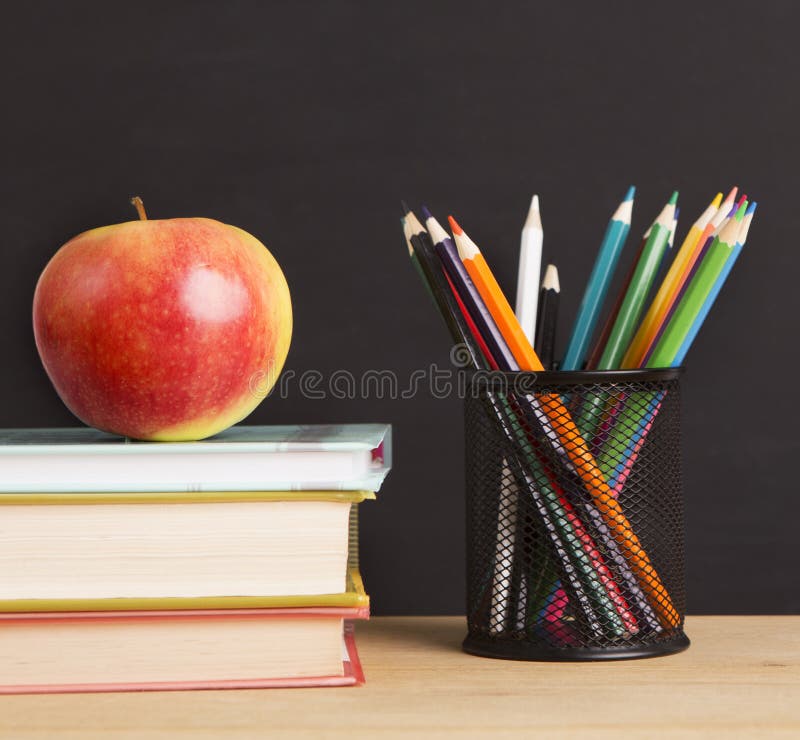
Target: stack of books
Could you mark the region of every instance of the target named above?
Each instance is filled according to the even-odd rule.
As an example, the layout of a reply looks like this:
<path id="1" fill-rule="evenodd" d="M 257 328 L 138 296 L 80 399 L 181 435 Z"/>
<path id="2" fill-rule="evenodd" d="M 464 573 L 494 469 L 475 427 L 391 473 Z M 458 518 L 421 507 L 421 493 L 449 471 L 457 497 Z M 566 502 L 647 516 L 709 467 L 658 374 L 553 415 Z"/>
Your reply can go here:
<path id="1" fill-rule="evenodd" d="M 390 427 L 381 425 L 235 427 L 207 441 L 172 443 L 135 442 L 89 429 L 0 430 L 0 693 L 350 685 L 363 682 L 351 623 L 369 616 L 369 602 L 358 570 L 357 503 L 374 497 L 390 467 Z"/>

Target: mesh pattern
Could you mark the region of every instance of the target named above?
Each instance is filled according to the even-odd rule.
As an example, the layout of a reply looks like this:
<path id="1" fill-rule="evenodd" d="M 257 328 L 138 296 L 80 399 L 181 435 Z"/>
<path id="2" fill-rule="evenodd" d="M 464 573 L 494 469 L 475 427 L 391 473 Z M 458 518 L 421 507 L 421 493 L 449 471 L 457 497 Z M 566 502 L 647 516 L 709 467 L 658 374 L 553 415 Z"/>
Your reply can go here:
<path id="1" fill-rule="evenodd" d="M 472 652 L 522 658 L 624 657 L 674 651 L 675 646 L 688 644 L 682 630 L 685 607 L 679 390 L 676 371 L 646 371 L 638 373 L 564 374 L 565 381 L 557 375 L 474 373 L 469 380 L 466 402 L 468 638 L 464 646 Z"/>

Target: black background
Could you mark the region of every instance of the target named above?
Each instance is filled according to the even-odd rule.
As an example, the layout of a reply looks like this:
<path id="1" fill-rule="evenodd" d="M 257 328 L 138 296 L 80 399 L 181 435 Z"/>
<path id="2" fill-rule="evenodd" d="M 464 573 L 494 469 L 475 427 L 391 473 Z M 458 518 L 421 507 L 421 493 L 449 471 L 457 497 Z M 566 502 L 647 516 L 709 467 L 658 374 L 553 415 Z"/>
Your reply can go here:
<path id="1" fill-rule="evenodd" d="M 798 141 L 800 130 L 796 41 L 800 6 L 789 2 L 539 3 L 98 2 L 6 4 L 0 33 L 2 278 L 0 282 L 1 426 L 73 425 L 75 421 L 59 401 L 39 364 L 30 327 L 30 303 L 37 276 L 59 245 L 82 230 L 134 217 L 127 198 L 140 193 L 152 218 L 203 215 L 238 225 L 265 241 L 282 264 L 292 290 L 296 325 L 287 367 L 296 373 L 394 369 L 403 383 L 416 368 L 448 365 L 448 337 L 411 267 L 399 232 L 399 198 L 426 202 L 441 218 L 453 212 L 483 249 L 505 290 L 513 297 L 519 233 L 532 191 L 541 193 L 546 258 L 557 262 L 562 280 L 561 350 L 607 220 L 629 184 L 638 185 L 632 237 L 642 234 L 675 187 L 681 191 L 679 239 L 714 194 L 737 183 L 760 204 L 746 250 L 689 357 L 684 386 L 684 442 L 690 612 L 797 612 L 798 459 L 796 368 Z M 289 398 L 269 398 L 247 421 L 251 423 L 386 421 L 395 424 L 395 469 L 376 502 L 362 506 L 362 563 L 375 614 L 463 612 L 464 571 L 462 425 L 460 402 L 422 392 L 410 399 L 306 399 L 291 383 Z"/>

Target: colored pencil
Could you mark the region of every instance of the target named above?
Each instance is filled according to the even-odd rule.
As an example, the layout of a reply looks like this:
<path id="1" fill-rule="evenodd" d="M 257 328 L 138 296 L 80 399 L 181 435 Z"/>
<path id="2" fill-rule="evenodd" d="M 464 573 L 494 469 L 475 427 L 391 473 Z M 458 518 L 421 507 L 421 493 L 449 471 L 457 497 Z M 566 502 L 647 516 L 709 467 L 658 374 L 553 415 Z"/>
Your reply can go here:
<path id="1" fill-rule="evenodd" d="M 706 254 L 696 274 L 689 285 L 677 308 L 648 361 L 648 367 L 671 367 L 681 346 L 698 314 L 721 272 L 735 245 L 746 207 L 744 202 L 735 215 L 720 232 Z"/>
<path id="2" fill-rule="evenodd" d="M 510 607 L 513 565 L 516 547 L 519 490 L 508 459 L 503 457 L 498 489 L 499 493 L 491 594 L 489 616 L 489 631 L 496 634 L 505 632 L 507 628 L 508 611 Z"/>
<path id="3" fill-rule="evenodd" d="M 745 210 L 744 203 L 734 217 L 725 225 L 704 257 L 699 269 L 693 278 L 648 361 L 648 367 L 673 367 L 678 352 L 735 247 Z M 646 434 L 645 426 L 658 410 L 658 406 L 663 398 L 663 393 L 652 395 L 642 394 L 641 398 L 628 398 L 613 428 L 598 460 L 601 470 L 608 477 L 625 465 L 625 460 L 636 452 L 637 436 Z"/>
<path id="4" fill-rule="evenodd" d="M 586 370 L 596 370 L 600 359 L 618 315 L 623 301 L 631 282 L 636 268 L 653 227 L 652 224 L 644 234 L 622 282 L 616 298 L 589 356 L 586 363 Z"/>
<path id="5" fill-rule="evenodd" d="M 674 360 L 674 364 L 679 365 L 683 362 L 688 351 L 697 335 L 731 271 L 745 244 L 757 203 L 753 202 L 748 207 L 743 218 L 741 228 L 731 255 L 725 263 L 710 292 L 700 310 L 678 351 Z"/>
<path id="6" fill-rule="evenodd" d="M 597 368 L 603 370 L 617 369 L 633 335 L 644 305 L 667 245 L 675 210 L 677 192 L 675 192 L 656 220 L 634 271 L 632 279 L 624 298 L 618 315 Z"/>
<path id="7" fill-rule="evenodd" d="M 719 232 L 738 208 L 745 196 L 737 203 L 730 203 L 731 197 L 735 197 L 738 188 L 734 188 L 704 230 L 696 246 L 695 250 L 680 287 L 676 286 L 677 290 L 669 296 L 668 301 L 670 305 L 656 331 L 650 346 L 640 364 L 641 368 L 646 366 L 658 342 L 693 278 L 702 263 L 704 257 Z"/>
<path id="8" fill-rule="evenodd" d="M 540 213 L 538 195 L 533 195 L 527 217 L 521 233 L 521 237 L 516 298 L 516 314 L 530 345 L 534 345 L 537 316 L 542 255 L 543 232 Z"/>
<path id="9" fill-rule="evenodd" d="M 422 205 L 421 209 L 427 230 L 430 235 L 437 253 L 445 270 L 489 349 L 490 353 L 501 369 L 508 371 L 518 370 L 514 356 L 506 340 L 498 327 L 460 258 L 456 247 L 452 240 L 426 207 Z"/>
<path id="10" fill-rule="evenodd" d="M 634 268 L 631 280 L 621 304 L 616 320 L 612 328 L 606 345 L 598 363 L 598 369 L 605 370 L 618 369 L 624 352 L 628 345 L 641 315 L 646 300 L 667 248 L 670 232 L 673 225 L 677 192 L 674 192 L 668 203 L 664 207 L 651 228 L 650 233 Z M 614 413 L 615 406 L 622 401 L 621 397 L 605 401 L 599 394 L 585 399 L 578 418 L 578 427 L 585 436 L 594 437 L 601 425 L 604 415 Z"/>
<path id="11" fill-rule="evenodd" d="M 558 270 L 555 265 L 549 264 L 546 269 L 540 293 L 536 334 L 536 345 L 534 350 L 547 370 L 553 370 L 560 290 Z"/>
<path id="12" fill-rule="evenodd" d="M 448 218 L 454 237 L 457 253 L 486 307 L 520 367 L 534 367 L 537 363 L 536 355 L 518 320 L 480 250 L 472 239 L 466 234 L 453 217 Z"/>
<path id="13" fill-rule="evenodd" d="M 638 423 L 639 428 L 630 439 L 623 455 L 614 454 L 617 448 L 609 445 L 599 457 L 598 462 L 611 481 L 612 488 L 619 492 L 625 484 L 664 397 L 663 391 L 651 399 L 646 409 L 626 409 L 627 423 L 632 424 Z M 746 240 L 755 210 L 755 203 L 748 206 L 741 204 L 739 214 L 746 207 L 734 245 L 712 285 L 672 361 L 672 366 L 677 366 L 682 363 L 697 334 L 730 272 Z M 730 239 L 737 228 L 734 223 L 724 228 L 725 238 Z M 724 256 L 725 247 L 719 244 L 723 237 L 721 233 L 715 240 L 715 248 L 720 249 Z"/>
<path id="14" fill-rule="evenodd" d="M 584 362 L 598 321 L 622 251 L 630 230 L 635 187 L 631 186 L 612 217 L 607 227 L 588 281 L 568 343 L 566 352 L 560 366 L 560 370 L 580 370 Z"/>
<path id="15" fill-rule="evenodd" d="M 622 368 L 638 368 L 642 363 L 655 338 L 658 329 L 671 306 L 671 301 L 680 289 L 696 257 L 695 249 L 706 227 L 719 209 L 723 193 L 718 193 L 709 205 L 698 218 L 689 230 L 665 277 L 660 286 L 622 361 Z"/>
<path id="16" fill-rule="evenodd" d="M 464 347 L 470 357 L 472 365 L 477 369 L 488 369 L 488 347 L 485 354 L 478 342 L 479 333 L 467 323 L 467 313 L 461 311 L 447 282 L 447 278 L 433 250 L 433 245 L 425 229 L 411 210 L 406 210 L 404 218 L 404 230 L 409 229 L 412 261 L 435 300 L 441 315 L 451 335 L 452 341 Z"/>

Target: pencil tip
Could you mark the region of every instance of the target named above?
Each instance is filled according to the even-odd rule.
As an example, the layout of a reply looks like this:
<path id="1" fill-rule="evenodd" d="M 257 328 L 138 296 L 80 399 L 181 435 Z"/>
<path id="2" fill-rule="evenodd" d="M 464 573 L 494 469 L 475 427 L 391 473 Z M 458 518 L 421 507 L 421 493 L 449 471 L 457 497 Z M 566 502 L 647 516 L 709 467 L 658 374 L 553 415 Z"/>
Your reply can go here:
<path id="1" fill-rule="evenodd" d="M 746 212 L 745 215 L 752 215 L 755 211 L 757 206 L 757 202 L 753 201 L 748 207 Z"/>
<path id="2" fill-rule="evenodd" d="M 459 236 L 463 234 L 463 230 L 455 220 L 452 215 L 448 215 L 448 221 L 450 225 L 452 231 L 454 235 Z"/>
<path id="3" fill-rule="evenodd" d="M 725 198 L 722 204 L 733 204 L 734 201 L 738 192 L 738 186 L 734 186 Z"/>
<path id="4" fill-rule="evenodd" d="M 405 201 L 401 199 L 401 205 L 403 212 L 404 216 L 408 214 L 411 210 Z"/>
<path id="5" fill-rule="evenodd" d="M 533 194 L 531 202 L 530 210 L 538 213 L 540 211 L 539 198 L 538 194 Z"/>
<path id="6" fill-rule="evenodd" d="M 713 207 L 718 209 L 722 203 L 723 193 L 719 192 L 717 194 L 712 201 L 710 205 Z"/>
<path id="7" fill-rule="evenodd" d="M 672 194 L 668 202 L 668 205 L 676 205 L 678 198 L 679 194 L 677 190 L 672 192 Z"/>
<path id="8" fill-rule="evenodd" d="M 427 207 L 428 206 L 424 205 L 424 204 L 420 206 L 420 211 L 423 216 L 423 220 L 426 221 L 433 217 L 430 211 Z"/>
<path id="9" fill-rule="evenodd" d="M 632 201 L 634 198 L 636 190 L 635 186 L 631 185 L 627 191 L 623 201 Z"/>
<path id="10" fill-rule="evenodd" d="M 556 266 L 548 263 L 542 283 L 542 289 L 551 289 L 557 292 L 560 292 L 560 285 L 558 271 Z"/>

